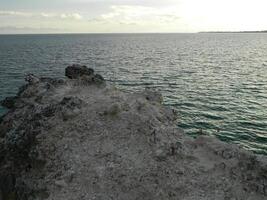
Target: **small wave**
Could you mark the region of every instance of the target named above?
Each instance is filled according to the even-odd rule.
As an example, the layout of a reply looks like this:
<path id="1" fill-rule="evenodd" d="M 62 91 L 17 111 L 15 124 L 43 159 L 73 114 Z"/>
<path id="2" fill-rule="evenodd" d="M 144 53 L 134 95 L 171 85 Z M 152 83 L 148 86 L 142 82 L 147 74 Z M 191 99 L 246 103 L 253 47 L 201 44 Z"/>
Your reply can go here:
<path id="1" fill-rule="evenodd" d="M 215 120 L 223 120 L 224 118 L 224 117 L 217 115 L 214 114 L 216 113 L 212 114 L 214 113 L 209 113 L 203 112 L 202 114 L 201 112 L 201 116 L 202 116 L 208 119 Z"/>

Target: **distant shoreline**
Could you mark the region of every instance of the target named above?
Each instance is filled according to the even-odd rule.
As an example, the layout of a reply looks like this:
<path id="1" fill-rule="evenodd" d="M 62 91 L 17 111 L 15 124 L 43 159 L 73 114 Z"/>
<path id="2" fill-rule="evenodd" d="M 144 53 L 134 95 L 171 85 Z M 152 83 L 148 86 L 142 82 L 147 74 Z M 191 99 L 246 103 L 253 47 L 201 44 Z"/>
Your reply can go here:
<path id="1" fill-rule="evenodd" d="M 197 32 L 200 33 L 267 33 L 267 30 L 263 30 L 265 31 L 213 31 L 201 32 Z"/>

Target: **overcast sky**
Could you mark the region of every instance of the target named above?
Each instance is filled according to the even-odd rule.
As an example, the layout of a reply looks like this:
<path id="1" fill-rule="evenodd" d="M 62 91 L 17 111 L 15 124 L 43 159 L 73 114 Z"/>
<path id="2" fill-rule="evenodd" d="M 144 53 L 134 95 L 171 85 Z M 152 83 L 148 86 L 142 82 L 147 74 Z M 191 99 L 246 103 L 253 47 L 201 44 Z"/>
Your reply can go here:
<path id="1" fill-rule="evenodd" d="M 267 0 L 0 0 L 0 33 L 59 33 L 63 32 L 70 33 L 100 33 L 151 32 L 187 32 L 210 31 L 231 31 L 254 30 L 267 30 Z"/>

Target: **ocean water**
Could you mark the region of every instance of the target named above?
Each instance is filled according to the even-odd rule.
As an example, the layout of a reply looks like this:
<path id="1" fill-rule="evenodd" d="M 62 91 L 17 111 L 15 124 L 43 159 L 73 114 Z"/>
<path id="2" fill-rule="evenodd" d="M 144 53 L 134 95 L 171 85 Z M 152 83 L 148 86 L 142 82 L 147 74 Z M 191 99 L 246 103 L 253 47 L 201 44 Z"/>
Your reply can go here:
<path id="1" fill-rule="evenodd" d="M 14 95 L 19 87 L 24 83 L 23 79 L 25 74 L 32 73 L 45 76 L 62 77 L 66 66 L 73 63 L 85 64 L 103 75 L 106 79 L 124 90 L 131 91 L 139 91 L 145 88 L 154 88 L 163 94 L 165 105 L 172 106 L 179 113 L 179 121 L 177 125 L 190 135 L 198 135 L 201 129 L 205 134 L 214 135 L 222 140 L 238 144 L 257 153 L 267 154 L 267 34 L 210 34 L 101 34 L 67 35 L 0 35 L 0 99 Z M 0 107 L 0 113 L 2 114 L 6 111 Z"/>

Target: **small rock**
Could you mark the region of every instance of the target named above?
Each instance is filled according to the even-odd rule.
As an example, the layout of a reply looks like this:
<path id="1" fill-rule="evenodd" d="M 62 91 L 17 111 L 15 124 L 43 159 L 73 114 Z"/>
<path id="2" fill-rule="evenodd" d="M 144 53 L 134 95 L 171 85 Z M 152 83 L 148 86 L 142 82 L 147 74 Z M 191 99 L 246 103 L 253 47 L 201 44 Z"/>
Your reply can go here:
<path id="1" fill-rule="evenodd" d="M 12 174 L 0 174 L 0 196 L 1 198 L 1 194 L 3 198 L 10 199 L 16 199 L 12 197 L 16 197 L 14 195 L 15 180 L 15 176 Z M 6 198 L 9 197 L 11 198 Z M 1 193 L 2 191 L 2 195 Z"/>
<path id="2" fill-rule="evenodd" d="M 66 109 L 62 111 L 62 117 L 64 121 L 66 121 L 75 117 L 81 112 L 79 111 L 81 110 L 77 109 L 72 110 Z"/>
<path id="3" fill-rule="evenodd" d="M 152 101 L 162 103 L 163 99 L 162 95 L 159 93 L 155 91 L 153 91 L 146 89 L 144 92 L 145 97 L 148 101 Z"/>
<path id="4" fill-rule="evenodd" d="M 157 149 L 155 153 L 155 156 L 157 161 L 165 161 L 167 159 L 167 155 L 165 151 L 162 149 Z"/>
<path id="5" fill-rule="evenodd" d="M 28 74 L 27 76 L 26 74 L 25 81 L 26 81 L 30 84 L 35 84 L 39 82 L 39 78 L 32 74 Z"/>
<path id="6" fill-rule="evenodd" d="M 64 179 L 67 183 L 72 182 L 73 178 L 74 178 L 75 172 L 73 170 L 69 170 L 68 172 L 67 170 L 65 177 L 64 175 Z"/>
<path id="7" fill-rule="evenodd" d="M 55 105 L 51 104 L 46 107 L 42 109 L 41 114 L 42 116 L 46 117 L 50 117 L 54 116 L 57 110 L 57 107 Z"/>
<path id="8" fill-rule="evenodd" d="M 97 74 L 93 77 L 93 81 L 96 83 L 101 84 L 105 82 L 104 78 L 101 76 L 101 75 Z"/>
<path id="9" fill-rule="evenodd" d="M 28 88 L 28 84 L 21 86 L 18 91 L 17 96 L 19 96 Z"/>
<path id="10" fill-rule="evenodd" d="M 104 111 L 103 115 L 104 114 L 105 115 L 116 116 L 121 110 L 121 106 L 118 104 L 116 103 L 112 105 L 111 106 L 108 110 Z"/>
<path id="11" fill-rule="evenodd" d="M 91 75 L 85 75 L 81 76 L 80 80 L 83 86 L 84 85 L 90 85 L 94 82 L 93 77 L 95 76 Z"/>
<path id="12" fill-rule="evenodd" d="M 100 75 L 96 74 L 97 75 L 85 75 L 81 76 L 81 78 L 80 79 L 82 84 L 85 85 L 90 85 L 94 83 L 95 84 L 100 84 L 98 85 L 105 83 L 105 82 L 104 78 Z"/>
<path id="13" fill-rule="evenodd" d="M 110 108 L 109 113 L 112 115 L 116 115 L 120 112 L 121 108 L 119 104 L 113 104 Z"/>
<path id="14" fill-rule="evenodd" d="M 67 183 L 63 180 L 56 180 L 55 183 L 56 186 L 61 187 L 66 187 L 67 185 Z"/>
<path id="15" fill-rule="evenodd" d="M 173 143 L 170 145 L 168 154 L 172 156 L 178 153 L 182 148 L 182 143 L 178 141 L 175 143 Z"/>
<path id="16" fill-rule="evenodd" d="M 6 97 L 5 99 L 0 102 L 2 106 L 7 108 L 10 109 L 14 108 L 14 107 L 17 97 Z"/>
<path id="17" fill-rule="evenodd" d="M 87 66 L 83 66 L 75 64 L 71 66 L 68 66 L 65 70 L 65 76 L 66 76 L 71 79 L 76 79 L 84 75 L 85 75 L 89 76 L 94 74 L 94 70 L 90 68 L 85 67 Z"/>
<path id="18" fill-rule="evenodd" d="M 60 103 L 60 105 L 62 105 L 67 108 L 72 109 L 77 108 L 81 108 L 81 107 L 83 103 L 83 101 L 77 97 L 70 96 L 68 97 L 64 97 Z"/>

